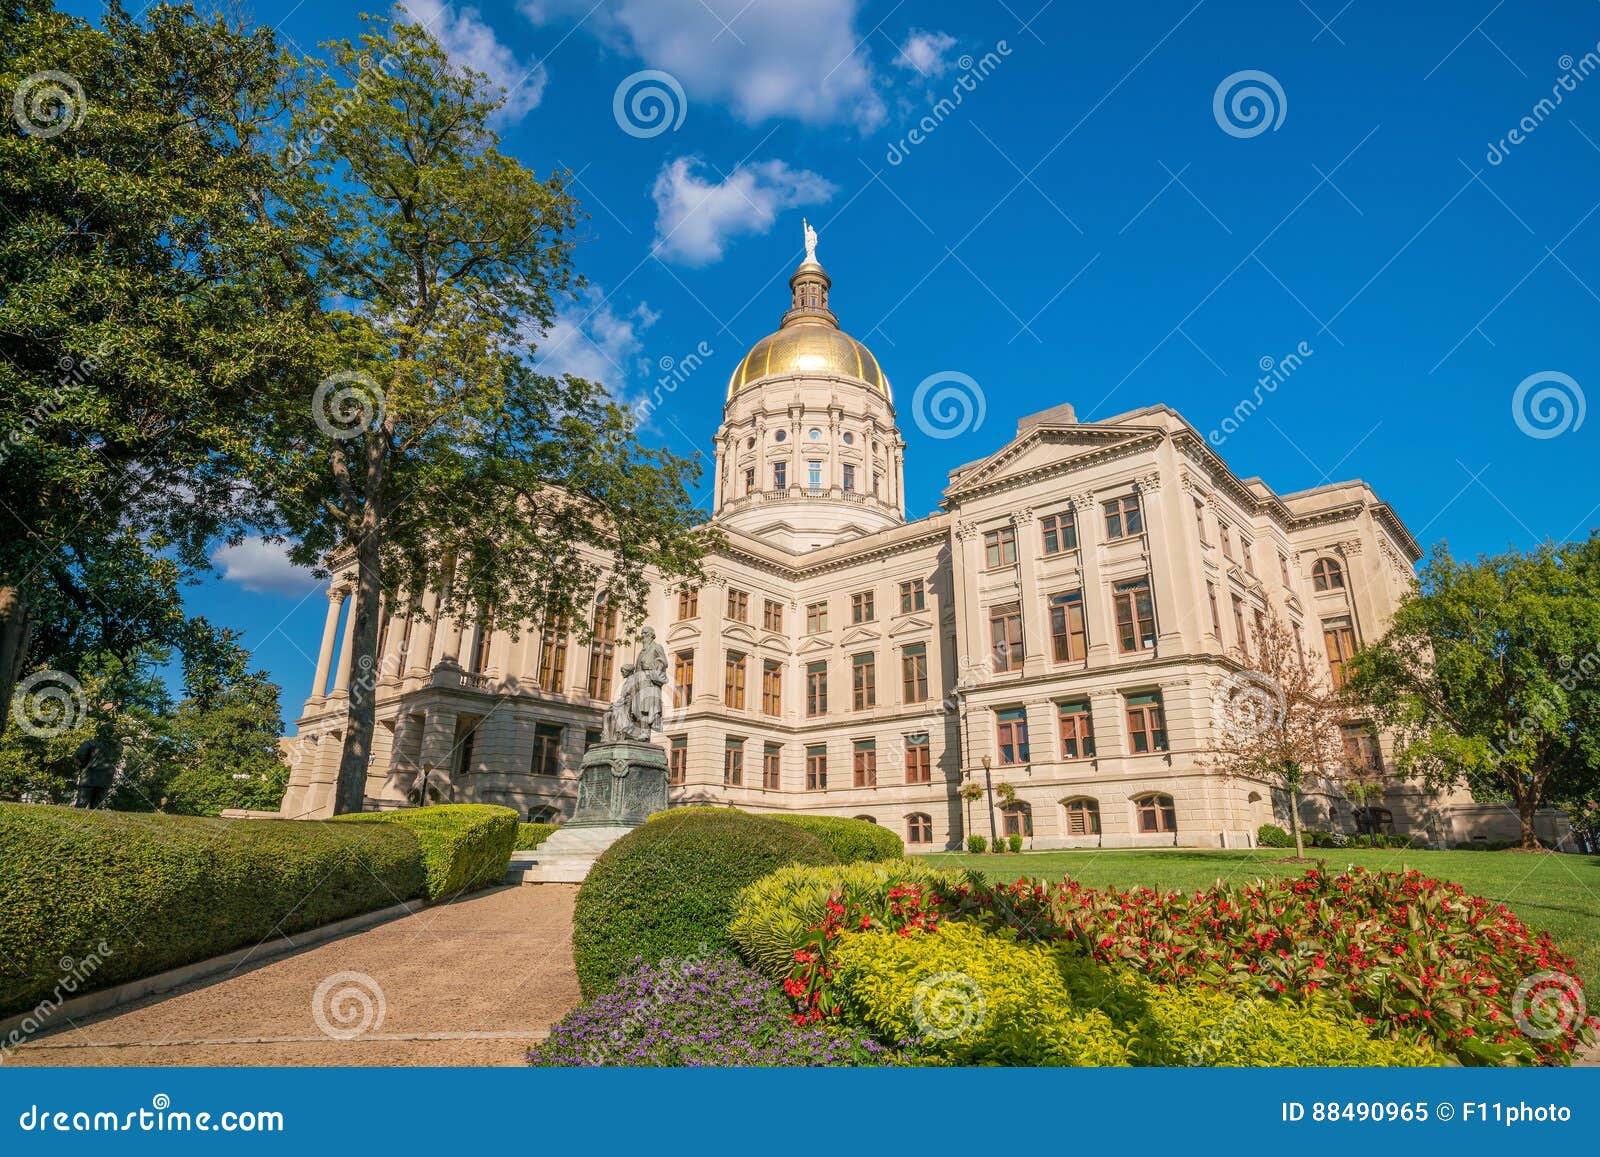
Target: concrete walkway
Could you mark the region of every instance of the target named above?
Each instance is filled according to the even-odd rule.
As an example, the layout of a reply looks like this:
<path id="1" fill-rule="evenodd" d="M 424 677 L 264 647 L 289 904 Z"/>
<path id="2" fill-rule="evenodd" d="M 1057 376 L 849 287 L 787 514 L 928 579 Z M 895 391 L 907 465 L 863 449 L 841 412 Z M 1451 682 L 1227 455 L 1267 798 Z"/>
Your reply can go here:
<path id="1" fill-rule="evenodd" d="M 521 1064 L 526 1048 L 581 999 L 569 947 L 576 886 L 548 885 L 494 889 L 247 969 L 128 1005 L 27 1044 L 11 1054 L 10 1065 L 81 1065 L 464 1066 Z M 332 1034 L 348 1035 L 365 1025 L 365 1031 L 349 1040 Z"/>

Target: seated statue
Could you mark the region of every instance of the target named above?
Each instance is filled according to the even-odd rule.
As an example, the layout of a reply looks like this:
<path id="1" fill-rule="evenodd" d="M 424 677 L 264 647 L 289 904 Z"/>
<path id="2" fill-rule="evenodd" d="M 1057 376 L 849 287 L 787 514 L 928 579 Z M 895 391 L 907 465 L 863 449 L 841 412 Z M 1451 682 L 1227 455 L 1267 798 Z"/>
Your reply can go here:
<path id="1" fill-rule="evenodd" d="M 669 669 L 665 650 L 656 640 L 653 630 L 648 626 L 642 629 L 640 649 L 633 663 L 624 664 L 621 669 L 623 677 L 618 697 L 607 711 L 602 728 L 602 742 L 649 742 L 652 732 L 662 728 L 662 688 L 669 678 Z"/>

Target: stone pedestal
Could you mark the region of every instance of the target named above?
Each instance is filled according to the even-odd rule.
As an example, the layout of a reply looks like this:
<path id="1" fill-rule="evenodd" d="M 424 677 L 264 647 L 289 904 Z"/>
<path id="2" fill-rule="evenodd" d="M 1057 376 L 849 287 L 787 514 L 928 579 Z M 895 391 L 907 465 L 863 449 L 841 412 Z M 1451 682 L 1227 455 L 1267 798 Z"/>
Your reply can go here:
<path id="1" fill-rule="evenodd" d="M 601 852 L 645 822 L 650 815 L 667 808 L 668 757 L 662 747 L 642 742 L 616 742 L 593 745 L 582 760 L 578 804 L 573 817 L 534 851 L 514 853 L 507 883 L 536 883 L 581 882 Z"/>

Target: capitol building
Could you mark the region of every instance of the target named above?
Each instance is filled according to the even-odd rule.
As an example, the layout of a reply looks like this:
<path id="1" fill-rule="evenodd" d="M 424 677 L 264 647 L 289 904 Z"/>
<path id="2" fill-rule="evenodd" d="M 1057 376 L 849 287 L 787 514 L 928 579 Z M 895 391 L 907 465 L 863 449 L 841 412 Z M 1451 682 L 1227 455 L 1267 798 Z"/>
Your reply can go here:
<path id="1" fill-rule="evenodd" d="M 968 833 L 1021 834 L 1032 847 L 1252 846 L 1259 824 L 1286 821 L 1286 802 L 1266 784 L 1225 776 L 1207 761 L 1239 644 L 1275 614 L 1337 682 L 1355 648 L 1383 633 L 1423 553 L 1394 510 L 1359 480 L 1281 495 L 1260 479 L 1237 477 L 1190 422 L 1159 403 L 1087 423 L 1065 402 L 1022 419 L 1008 442 L 950 471 L 937 513 L 908 522 L 903 481 L 905 451 L 889 377 L 871 350 L 842 330 L 831 303 L 832 280 L 809 248 L 779 327 L 733 365 L 715 447 L 713 522 L 723 535 L 698 589 L 655 583 L 646 615 L 670 658 L 666 729 L 672 802 L 865 818 L 898 832 L 911 852 L 958 848 Z M 634 647 L 602 605 L 589 643 L 574 634 L 485 632 L 445 618 L 383 625 L 368 807 L 395 807 L 417 798 L 506 804 L 533 821 L 571 816 L 580 764 Z M 336 572 L 311 693 L 288 746 L 292 768 L 283 816 L 330 815 L 350 684 L 349 579 Z M 1394 828 L 1445 846 L 1487 830 L 1495 811 L 1395 782 L 1378 814 Z M 1302 812 L 1307 823 L 1353 831 L 1350 806 L 1329 780 L 1310 785 Z M 1386 740 L 1356 718 L 1344 731 L 1349 759 L 1375 769 L 1391 757 Z M 987 779 L 996 790 L 974 802 L 961 789 Z"/>

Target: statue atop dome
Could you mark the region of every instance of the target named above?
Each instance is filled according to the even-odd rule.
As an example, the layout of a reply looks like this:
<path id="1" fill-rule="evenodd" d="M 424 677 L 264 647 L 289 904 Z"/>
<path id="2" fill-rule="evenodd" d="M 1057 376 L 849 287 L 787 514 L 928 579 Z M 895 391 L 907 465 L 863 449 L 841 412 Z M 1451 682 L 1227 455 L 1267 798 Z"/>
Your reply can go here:
<path id="1" fill-rule="evenodd" d="M 816 250 L 818 239 L 817 233 L 804 217 L 802 221 L 804 233 L 805 261 L 809 263 L 816 263 Z"/>

